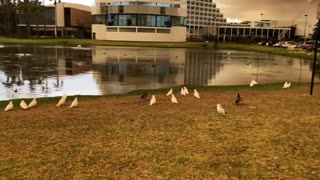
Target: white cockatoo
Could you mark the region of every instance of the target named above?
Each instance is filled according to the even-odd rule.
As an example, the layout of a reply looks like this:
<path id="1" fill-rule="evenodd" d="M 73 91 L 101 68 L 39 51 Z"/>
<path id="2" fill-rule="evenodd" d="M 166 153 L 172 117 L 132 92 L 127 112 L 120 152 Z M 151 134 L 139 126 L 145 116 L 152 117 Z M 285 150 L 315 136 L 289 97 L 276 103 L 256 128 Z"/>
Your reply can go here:
<path id="1" fill-rule="evenodd" d="M 69 107 L 69 108 L 73 108 L 78 106 L 78 99 L 76 96 L 72 103 Z"/>
<path id="2" fill-rule="evenodd" d="M 35 97 L 30 103 L 29 102 L 28 108 L 31 108 L 37 106 L 37 101 Z"/>
<path id="3" fill-rule="evenodd" d="M 61 98 L 56 106 L 58 107 L 64 105 L 67 98 L 67 96 L 65 93 Z"/>
<path id="4" fill-rule="evenodd" d="M 254 87 L 252 86 L 259 84 L 254 80 L 252 80 L 250 84 L 250 87 Z"/>
<path id="5" fill-rule="evenodd" d="M 170 89 L 167 94 L 167 96 L 169 96 L 173 94 L 173 89 Z"/>
<path id="6" fill-rule="evenodd" d="M 200 96 L 197 90 L 195 88 L 194 91 L 194 96 L 199 99 L 200 97 Z"/>
<path id="7" fill-rule="evenodd" d="M 184 88 L 181 88 L 180 94 L 184 96 L 186 96 L 186 93 Z"/>
<path id="8" fill-rule="evenodd" d="M 171 102 L 177 104 L 178 103 L 177 99 L 174 94 L 171 94 Z"/>
<path id="9" fill-rule="evenodd" d="M 188 87 L 184 87 L 185 94 L 188 95 L 189 93 L 188 89 L 186 88 Z"/>
<path id="10" fill-rule="evenodd" d="M 28 109 L 28 107 L 24 100 L 23 99 L 20 103 L 20 105 L 21 109 L 26 110 Z"/>
<path id="11" fill-rule="evenodd" d="M 217 112 L 222 115 L 225 115 L 225 111 L 221 106 L 220 104 L 217 104 Z"/>
<path id="12" fill-rule="evenodd" d="M 152 95 L 152 97 L 150 101 L 150 104 L 148 105 L 153 105 L 157 102 L 156 101 L 155 95 Z"/>
<path id="13" fill-rule="evenodd" d="M 283 86 L 284 89 L 290 88 L 291 84 L 292 83 L 285 82 Z"/>
<path id="14" fill-rule="evenodd" d="M 8 105 L 6 107 L 4 111 L 6 112 L 12 110 L 14 108 L 13 101 L 10 101 Z"/>

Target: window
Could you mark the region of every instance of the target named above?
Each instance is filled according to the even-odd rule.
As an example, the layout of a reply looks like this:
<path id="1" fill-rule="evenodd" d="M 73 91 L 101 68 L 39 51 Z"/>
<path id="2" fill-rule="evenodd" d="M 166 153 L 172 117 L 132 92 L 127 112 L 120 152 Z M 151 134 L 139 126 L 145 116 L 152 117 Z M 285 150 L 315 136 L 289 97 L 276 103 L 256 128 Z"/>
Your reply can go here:
<path id="1" fill-rule="evenodd" d="M 137 15 L 137 24 L 138 26 L 142 26 L 155 27 L 156 25 L 156 16 L 148 15 Z"/>
<path id="2" fill-rule="evenodd" d="M 119 26 L 136 26 L 136 15 L 119 15 Z"/>
<path id="3" fill-rule="evenodd" d="M 107 24 L 109 26 L 118 26 L 118 15 L 108 15 Z"/>
<path id="4" fill-rule="evenodd" d="M 157 16 L 157 27 L 171 27 L 171 17 L 169 16 Z"/>
<path id="5" fill-rule="evenodd" d="M 92 18 L 93 24 L 105 24 L 105 16 L 103 15 L 93 15 Z"/>
<path id="6" fill-rule="evenodd" d="M 122 5 L 120 6 L 119 7 L 119 13 L 123 13 L 124 11 L 124 9 Z"/>

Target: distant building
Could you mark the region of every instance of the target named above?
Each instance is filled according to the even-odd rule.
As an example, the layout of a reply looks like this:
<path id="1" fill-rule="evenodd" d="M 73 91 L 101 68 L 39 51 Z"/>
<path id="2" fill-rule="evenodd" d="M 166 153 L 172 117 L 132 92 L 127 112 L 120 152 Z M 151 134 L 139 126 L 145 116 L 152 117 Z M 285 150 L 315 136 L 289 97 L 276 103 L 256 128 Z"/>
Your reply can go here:
<path id="1" fill-rule="evenodd" d="M 211 1 L 213 0 L 187 0 L 187 10 L 188 15 L 187 22 L 187 32 L 188 38 L 196 37 L 201 36 L 205 34 L 213 34 L 212 30 L 216 28 L 213 28 L 209 29 L 206 27 L 214 27 L 219 26 L 226 25 L 226 19 L 224 18 L 222 13 L 221 13 L 219 8 L 217 8 L 216 4 Z"/>
<path id="2" fill-rule="evenodd" d="M 263 20 L 261 21 L 246 21 L 238 23 L 228 23 L 224 26 L 218 26 L 217 36 L 218 36 L 220 40 L 227 41 L 231 41 L 236 38 L 240 38 L 261 39 L 271 39 L 280 40 L 294 38 L 295 36 L 295 27 L 293 27 L 290 23 L 285 21 L 269 20 Z"/>
<path id="3" fill-rule="evenodd" d="M 18 12 L 19 18 L 18 23 L 18 27 L 21 32 L 26 32 L 27 27 L 29 24 L 31 32 L 33 36 L 42 36 L 73 37 L 82 38 L 87 37 L 91 35 L 91 9 L 89 6 L 79 5 L 81 4 L 66 3 L 58 3 L 55 5 L 49 5 L 39 9 L 35 11 L 30 15 L 28 15 L 23 12 Z"/>
<path id="4" fill-rule="evenodd" d="M 181 0 L 153 0 L 145 1 L 127 0 L 123 1 L 117 0 L 96 0 L 96 6 L 92 8 L 92 15 L 93 19 L 92 30 L 92 38 L 100 40 L 131 41 L 176 42 L 182 42 L 186 41 L 186 33 L 185 20 L 187 13 L 185 1 Z"/>

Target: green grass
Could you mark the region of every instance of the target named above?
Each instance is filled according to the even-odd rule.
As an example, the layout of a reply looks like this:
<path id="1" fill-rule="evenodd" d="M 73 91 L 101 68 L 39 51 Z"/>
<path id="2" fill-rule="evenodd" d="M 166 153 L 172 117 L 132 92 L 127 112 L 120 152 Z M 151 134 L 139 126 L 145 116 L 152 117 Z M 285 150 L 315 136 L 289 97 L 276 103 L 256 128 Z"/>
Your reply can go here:
<path id="1" fill-rule="evenodd" d="M 249 44 L 229 43 L 219 43 L 218 45 L 218 49 L 227 50 L 225 49 L 231 50 L 250 51 L 265 53 L 267 53 L 279 55 L 291 57 L 305 59 L 311 60 L 314 56 L 313 52 L 305 52 L 301 50 L 288 50 L 284 48 L 280 48 L 264 46 L 257 45 L 253 44 Z"/>
<path id="2" fill-rule="evenodd" d="M 0 44 L 23 44 L 46 45 L 63 45 L 65 41 L 65 45 L 70 45 L 75 46 L 79 44 L 83 46 L 90 45 L 115 46 L 119 46 L 142 47 L 148 47 L 169 48 L 200 48 L 213 49 L 215 48 L 214 43 L 207 44 L 203 42 L 187 42 L 175 43 L 163 42 L 165 43 L 157 42 L 134 42 L 112 41 L 93 40 L 87 39 L 20 39 L 0 37 Z M 303 51 L 293 50 L 295 51 L 288 51 L 287 49 L 270 47 L 265 46 L 261 46 L 254 44 L 227 43 L 218 43 L 217 48 L 221 50 L 229 50 L 252 51 L 257 52 L 268 53 L 285 56 L 306 59 L 310 60 L 313 59 L 313 54 L 308 53 L 303 53 Z"/>
<path id="3" fill-rule="evenodd" d="M 164 95 L 168 89 L 164 90 L 148 91 L 157 95 L 157 105 L 149 106 L 147 101 L 142 101 L 138 98 L 143 91 L 135 91 L 122 96 L 92 97 L 79 97 L 79 108 L 71 109 L 64 107 L 55 107 L 55 98 L 39 99 L 39 107 L 25 111 L 16 108 L 10 112 L 0 112 L 0 179 L 161 179 L 296 179 L 319 179 L 320 175 L 320 133 L 320 111 L 318 107 L 320 103 L 319 94 L 319 85 L 315 86 L 316 96 L 308 96 L 308 86 L 301 84 L 293 84 L 291 89 L 281 89 L 282 85 L 278 84 L 256 86 L 252 89 L 247 86 L 215 87 L 198 88 L 201 99 L 196 99 L 191 96 L 177 96 L 179 104 L 171 104 L 169 98 Z M 238 91 L 244 97 L 244 104 L 239 106 L 234 105 L 234 99 Z M 219 115 L 216 111 L 214 106 L 220 102 L 228 114 L 224 116 Z M 66 103 L 70 104 L 72 98 Z M 179 91 L 179 86 L 174 92 Z"/>
<path id="4" fill-rule="evenodd" d="M 221 92 L 230 91 L 253 90 L 257 91 L 261 91 L 280 90 L 283 85 L 283 83 L 275 83 L 271 84 L 267 84 L 259 85 L 261 84 L 256 85 L 252 88 L 247 85 L 239 85 L 217 86 L 208 86 L 200 87 L 188 86 L 189 89 L 197 89 L 197 90 L 206 92 L 207 91 L 216 91 Z M 87 100 L 99 98 L 125 97 L 132 96 L 137 96 L 141 95 L 146 92 L 150 95 L 151 94 L 163 94 L 168 92 L 169 88 L 162 88 L 158 89 L 145 89 L 135 90 L 127 93 L 121 94 L 99 95 L 94 96 L 90 95 L 81 95 L 76 97 L 81 97 L 82 100 Z M 37 99 L 41 99 L 43 105 L 44 104 L 56 103 L 59 101 L 60 97 L 43 97 Z M 32 98 L 25 98 L 21 99 L 16 99 L 12 100 L 14 104 L 18 104 L 23 100 L 28 101 L 26 102 L 32 101 Z M 297 83 L 293 85 L 296 87 L 306 87 L 310 84 L 306 83 Z M 185 86 L 175 86 L 177 87 L 172 87 L 173 91 L 180 92 L 180 89 Z M 0 101 L 0 106 L 4 106 L 8 103 L 7 99 L 6 101 Z M 72 99 L 76 96 L 68 96 L 70 100 L 71 99 Z M 316 85 L 320 83 L 315 83 Z"/>

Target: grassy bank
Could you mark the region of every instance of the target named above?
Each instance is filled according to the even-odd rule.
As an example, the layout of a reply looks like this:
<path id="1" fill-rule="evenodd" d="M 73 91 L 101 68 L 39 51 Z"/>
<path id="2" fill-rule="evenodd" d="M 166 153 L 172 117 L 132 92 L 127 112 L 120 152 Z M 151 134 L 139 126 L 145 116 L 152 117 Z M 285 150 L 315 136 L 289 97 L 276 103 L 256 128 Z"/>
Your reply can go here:
<path id="1" fill-rule="evenodd" d="M 79 44 L 83 46 L 93 45 L 112 46 L 120 46 L 143 47 L 148 47 L 171 48 L 201 48 L 214 49 L 214 43 L 207 44 L 203 42 L 189 42 L 175 43 L 143 42 L 130 42 L 110 41 L 106 41 L 83 39 L 24 39 L 6 38 L 0 37 L 0 44 L 23 44 L 46 45 L 64 45 L 75 46 Z M 258 52 L 275 54 L 280 55 L 305 59 L 309 59 L 309 60 L 313 58 L 313 54 L 309 53 L 305 53 L 301 51 L 289 51 L 285 49 L 281 48 L 277 48 L 271 47 L 261 46 L 253 44 L 226 43 L 219 43 L 217 48 L 221 50 L 232 50 L 251 51 Z"/>
<path id="2" fill-rule="evenodd" d="M 283 85 L 283 83 L 275 83 L 271 84 L 257 85 L 253 88 L 249 87 L 249 85 L 239 85 L 217 86 L 213 86 L 195 87 L 189 86 L 190 90 L 195 88 L 200 91 L 204 92 L 211 91 L 222 92 L 240 90 L 248 90 L 253 89 L 256 91 L 261 91 L 280 90 Z M 154 95 L 162 94 L 166 94 L 169 89 L 167 88 L 161 88 L 159 89 L 147 89 L 135 90 L 127 93 L 121 94 L 99 95 L 97 96 L 83 95 L 77 97 L 81 97 L 82 100 L 89 100 L 99 98 L 109 98 L 122 97 L 137 96 L 141 95 L 146 92 L 149 94 L 156 94 Z M 41 103 L 44 104 L 56 103 L 59 101 L 60 97 L 42 97 L 44 98 L 40 98 Z M 26 98 L 24 99 L 16 99 L 12 100 L 14 104 L 18 105 L 21 101 L 21 100 L 25 100 L 27 102 L 32 101 L 32 98 Z M 310 85 L 306 83 L 298 83 L 293 85 L 296 87 L 307 87 Z M 175 86 L 177 87 L 172 87 L 174 91 L 179 92 L 180 92 L 180 89 L 184 86 Z M 6 107 L 4 106 L 8 103 L 7 99 L 6 101 L 1 101 L 0 99 L 0 107 Z M 70 96 L 70 99 L 74 98 L 76 96 Z M 320 84 L 319 83 L 315 83 L 316 85 Z"/>
<path id="3" fill-rule="evenodd" d="M 157 94 L 158 105 L 149 106 L 147 101 L 140 101 L 139 96 L 143 91 L 135 91 L 123 96 L 93 97 L 80 97 L 80 107 L 71 110 L 66 107 L 55 108 L 54 103 L 39 101 L 39 107 L 25 111 L 17 109 L 11 112 L 0 112 L 0 179 L 104 179 L 108 178 L 125 179 L 135 179 L 139 178 L 150 179 L 226 179 L 230 178 L 253 179 L 290 179 L 294 178 L 309 179 L 320 179 L 320 133 L 320 121 L 319 96 L 307 96 L 309 86 L 303 85 L 293 85 L 292 89 L 283 90 L 278 84 L 260 86 L 250 89 L 246 86 L 234 87 L 199 88 L 201 99 L 195 99 L 191 95 L 184 97 L 177 95 L 180 104 L 173 105 L 165 94 L 167 90 L 148 91 Z M 234 98 L 239 91 L 245 100 L 244 105 L 238 106 L 233 104 Z M 229 114 L 222 116 L 217 114 L 215 107 L 219 102 Z M 317 84 L 315 92 L 320 90 Z"/>

